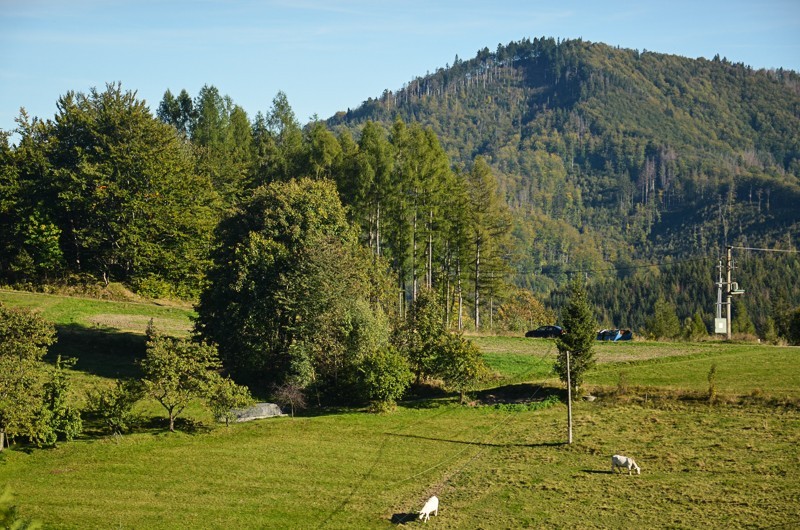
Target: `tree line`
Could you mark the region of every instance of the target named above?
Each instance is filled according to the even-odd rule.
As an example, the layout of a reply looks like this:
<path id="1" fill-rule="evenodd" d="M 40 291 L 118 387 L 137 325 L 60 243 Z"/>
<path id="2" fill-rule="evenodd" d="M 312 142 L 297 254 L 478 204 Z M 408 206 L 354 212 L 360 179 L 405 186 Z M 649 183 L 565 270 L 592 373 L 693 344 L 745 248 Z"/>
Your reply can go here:
<path id="1" fill-rule="evenodd" d="M 680 322 L 699 313 L 709 327 L 715 302 L 716 258 L 727 244 L 792 250 L 800 244 L 796 204 L 800 198 L 800 125 L 797 117 L 799 74 L 786 70 L 758 70 L 720 58 L 693 59 L 576 40 L 533 38 L 479 50 L 473 58 L 454 62 L 327 120 L 335 130 L 360 128 L 366 120 L 389 124 L 397 117 L 414 118 L 436 133 L 455 164 L 481 156 L 490 164 L 511 214 L 513 251 L 508 257 L 513 283 L 560 307 L 557 292 L 574 273 L 590 277 L 589 295 L 603 324 L 643 329 L 660 295 L 675 307 Z M 800 301 L 800 293 L 782 284 L 797 284 L 798 275 L 791 258 L 763 261 L 779 268 L 775 275 L 765 274 L 766 267 L 740 272 L 747 284 L 756 287 L 742 298 L 761 338 L 768 334 L 769 320 L 785 320 L 784 302 L 794 308 Z M 671 266 L 671 262 L 704 258 L 703 269 Z M 670 270 L 666 276 L 653 272 L 659 266 Z M 763 285 L 777 288 L 768 295 Z"/>
<path id="2" fill-rule="evenodd" d="M 0 276 L 11 285 L 30 288 L 57 282 L 121 282 L 146 295 L 197 298 L 197 334 L 191 342 L 152 338 L 147 355 L 161 353 L 179 368 L 191 356 L 209 361 L 186 377 L 170 373 L 162 377 L 196 381 L 188 391 L 142 383 L 169 414 L 170 427 L 190 396 L 222 392 L 222 383 L 196 374 L 229 373 L 263 395 L 274 392 L 317 399 L 319 404 L 345 401 L 391 406 L 413 380 L 433 379 L 462 393 L 480 378 L 483 368 L 476 347 L 450 328 L 481 327 L 485 310 L 491 326 L 497 313 L 511 326 L 531 326 L 550 316 L 539 303 L 533 307 L 519 294 L 500 307 L 501 294 L 508 292 L 504 256 L 510 223 L 489 166 L 478 157 L 468 169 L 454 170 L 432 131 L 397 120 L 389 131 L 368 123 L 355 140 L 349 133 L 334 135 L 319 121 L 300 128 L 283 94 L 278 94 L 269 113 L 249 121 L 244 111 L 212 87 L 204 87 L 196 99 L 166 93 L 155 117 L 134 93 L 114 84 L 85 94 L 70 92 L 59 99 L 56 119 L 44 121 L 21 113 L 18 123 L 19 145 L 3 144 Z M 98 399 L 110 407 L 131 402 L 131 389 L 124 385 Z"/>
<path id="3" fill-rule="evenodd" d="M 423 286 L 440 293 L 447 316 L 459 329 L 468 324 L 481 327 L 481 311 L 497 312 L 498 293 L 504 292 L 510 219 L 489 165 L 478 156 L 467 168 L 455 169 L 434 133 L 420 125 L 396 120 L 389 129 L 367 122 L 354 138 L 347 130 L 335 136 L 320 120 L 301 128 L 282 92 L 274 98 L 270 111 L 249 120 L 244 110 L 212 86 L 204 86 L 194 99 L 184 89 L 177 97 L 167 90 L 154 117 L 135 93 L 115 84 L 85 94 L 70 92 L 59 98 L 54 121 L 29 117 L 23 111 L 17 121 L 18 145 L 1 142 L 0 221 L 3 242 L 0 248 L 0 277 L 8 284 L 24 286 L 80 277 L 122 282 L 147 295 L 198 296 L 211 263 L 212 247 L 227 243 L 213 240 L 214 226 L 234 214 L 260 186 L 302 178 L 333 181 L 363 244 L 388 263 L 395 277 L 396 300 L 402 312 Z"/>

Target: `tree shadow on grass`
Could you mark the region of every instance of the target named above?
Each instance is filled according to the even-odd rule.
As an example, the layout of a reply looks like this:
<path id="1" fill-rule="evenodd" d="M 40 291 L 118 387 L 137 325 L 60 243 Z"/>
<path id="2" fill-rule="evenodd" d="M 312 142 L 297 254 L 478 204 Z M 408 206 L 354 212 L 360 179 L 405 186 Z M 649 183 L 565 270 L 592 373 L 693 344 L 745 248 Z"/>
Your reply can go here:
<path id="1" fill-rule="evenodd" d="M 46 360 L 54 361 L 59 354 L 63 358 L 73 358 L 77 360 L 73 369 L 107 378 L 122 378 L 139 377 L 141 373 L 137 362 L 144 357 L 146 348 L 146 337 L 141 334 L 105 329 L 96 329 L 74 324 L 56 326 L 57 341 L 49 350 Z"/>
<path id="2" fill-rule="evenodd" d="M 561 388 L 546 386 L 530 383 L 521 383 L 517 384 L 507 385 L 483 390 L 477 393 L 476 398 L 481 404 L 487 405 L 521 403 L 529 403 L 538 401 L 542 401 L 551 396 L 557 396 L 561 401 L 566 401 L 566 390 Z"/>

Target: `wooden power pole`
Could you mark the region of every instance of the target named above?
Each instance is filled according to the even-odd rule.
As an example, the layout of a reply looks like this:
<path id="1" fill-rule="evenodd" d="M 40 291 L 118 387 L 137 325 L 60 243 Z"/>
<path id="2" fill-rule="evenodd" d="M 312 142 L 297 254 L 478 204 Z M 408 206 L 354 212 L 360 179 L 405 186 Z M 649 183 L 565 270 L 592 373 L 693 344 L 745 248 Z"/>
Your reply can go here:
<path id="1" fill-rule="evenodd" d="M 573 440 L 572 421 L 572 410 L 571 387 L 570 360 L 570 353 L 568 349 L 566 352 L 567 376 L 568 405 L 567 409 L 568 415 L 568 444 L 572 444 Z"/>

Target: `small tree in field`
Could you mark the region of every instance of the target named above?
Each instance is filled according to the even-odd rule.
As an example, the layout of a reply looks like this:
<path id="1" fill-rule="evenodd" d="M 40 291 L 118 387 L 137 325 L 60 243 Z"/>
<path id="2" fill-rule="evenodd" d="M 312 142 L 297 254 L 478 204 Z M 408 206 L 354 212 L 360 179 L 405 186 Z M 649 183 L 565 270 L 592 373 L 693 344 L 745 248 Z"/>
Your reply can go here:
<path id="1" fill-rule="evenodd" d="M 43 386 L 43 397 L 42 408 L 37 416 L 40 427 L 34 434 L 33 441 L 38 445 L 54 445 L 59 438 L 69 441 L 73 440 L 82 430 L 82 421 L 79 410 L 69 402 L 70 384 L 63 366 L 72 366 L 76 360 L 63 361 L 59 355 L 55 367 L 50 376 Z"/>
<path id="2" fill-rule="evenodd" d="M 359 366 L 364 397 L 370 401 L 374 409 L 381 411 L 391 410 L 410 384 L 413 378 L 408 361 L 390 345 L 365 355 Z"/>
<path id="3" fill-rule="evenodd" d="M 116 380 L 114 386 L 91 392 L 88 397 L 88 409 L 100 419 L 111 434 L 120 434 L 129 429 L 137 419 L 132 410 L 134 404 L 142 397 L 142 387 L 137 380 Z"/>
<path id="4" fill-rule="evenodd" d="M 555 369 L 562 382 L 566 383 L 568 379 L 567 364 L 567 351 L 570 357 L 569 379 L 573 390 L 577 392 L 582 384 L 585 372 L 592 368 L 595 364 L 593 347 L 596 336 L 596 330 L 597 324 L 588 301 L 584 286 L 580 280 L 575 280 L 570 285 L 570 292 L 568 302 L 561 310 L 561 320 L 566 333 L 556 340 L 556 345 L 559 353 L 555 365 Z"/>
<path id="5" fill-rule="evenodd" d="M 466 393 L 474 388 L 488 372 L 487 368 L 479 350 L 474 344 L 459 334 L 452 334 L 446 333 L 441 337 L 437 355 L 438 373 L 443 379 L 445 387 L 449 390 L 454 390 L 460 393 L 460 403 L 464 405 Z"/>
<path id="6" fill-rule="evenodd" d="M 671 339 L 675 339 L 679 337 L 681 333 L 681 328 L 679 320 L 676 314 L 675 306 L 662 296 L 655 303 L 653 317 L 646 319 L 646 329 L 647 333 L 651 338 L 658 339 L 664 338 Z"/>
<path id="7" fill-rule="evenodd" d="M 273 397 L 278 404 L 284 406 L 289 406 L 291 417 L 294 418 L 295 409 L 300 410 L 306 407 L 306 403 L 304 389 L 296 382 L 292 381 L 288 381 L 278 386 L 274 389 Z"/>
<path id="8" fill-rule="evenodd" d="M 164 336 L 152 331 L 147 346 L 146 356 L 141 363 L 143 374 L 142 384 L 146 394 L 160 403 L 169 416 L 169 431 L 174 432 L 175 420 L 193 399 L 206 397 L 216 372 L 221 366 L 215 346 L 186 339 L 178 339 Z"/>
<path id="9" fill-rule="evenodd" d="M 240 409 L 252 405 L 254 401 L 247 387 L 236 384 L 232 379 L 214 374 L 210 381 L 207 399 L 208 403 L 215 418 L 224 420 L 227 427 L 230 421 L 236 417 L 232 409 Z"/>
<path id="10" fill-rule="evenodd" d="M 425 376 L 432 375 L 436 369 L 436 349 L 441 337 L 447 333 L 443 318 L 443 312 L 438 300 L 436 291 L 424 287 L 419 292 L 416 299 L 412 305 L 406 322 L 395 338 L 399 348 L 405 355 L 411 370 L 415 374 L 416 384 L 420 384 Z"/>
<path id="11" fill-rule="evenodd" d="M 684 337 L 689 340 L 698 340 L 708 336 L 708 331 L 701 314 L 698 310 L 693 317 L 687 319 L 684 325 Z"/>

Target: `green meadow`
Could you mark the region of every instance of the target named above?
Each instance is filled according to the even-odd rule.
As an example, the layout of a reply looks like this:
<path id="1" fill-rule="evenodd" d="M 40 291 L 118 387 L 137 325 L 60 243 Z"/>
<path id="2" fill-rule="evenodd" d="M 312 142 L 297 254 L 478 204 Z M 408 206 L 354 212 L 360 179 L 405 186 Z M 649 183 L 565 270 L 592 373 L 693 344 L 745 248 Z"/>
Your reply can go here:
<path id="1" fill-rule="evenodd" d="M 564 393 L 550 370 L 556 351 L 552 340 L 473 336 L 495 375 L 466 407 L 449 396 L 401 403 L 393 413 L 372 414 L 359 410 L 315 410 L 297 418 L 284 417 L 226 426 L 217 424 L 200 408 L 193 409 L 177 433 L 167 433 L 154 404 L 142 403 L 140 412 L 145 419 L 135 433 L 113 437 L 100 435 L 90 424 L 81 439 L 50 449 L 11 448 L 0 453 L 0 488 L 10 486 L 19 513 L 42 523 L 45 528 L 395 528 L 418 524 L 415 513 L 431 494 L 440 497 L 440 512 L 426 524 L 431 528 L 788 528 L 800 526 L 800 368 L 800 348 L 717 342 L 683 343 L 597 343 L 597 367 L 587 375 L 586 390 L 598 398 L 574 402 L 574 444 L 566 445 L 566 406 L 562 403 L 537 409 L 501 405 L 503 401 L 526 401 Z M 89 357 L 74 368 L 79 393 L 120 374 L 136 374 L 135 361 L 143 350 L 142 334 L 150 318 L 167 320 L 184 333 L 190 328 L 191 309 L 0 292 L 0 302 L 37 308 L 58 324 L 59 344 L 66 336 L 70 355 Z M 642 468 L 641 475 L 610 473 L 610 456 L 617 453 L 633 456 Z M 710 366 L 716 365 L 716 401 L 706 400 Z M 95 325 L 98 314 L 107 321 L 130 323 Z"/>

